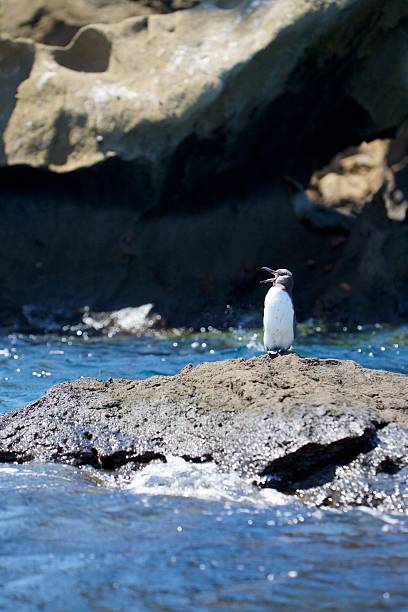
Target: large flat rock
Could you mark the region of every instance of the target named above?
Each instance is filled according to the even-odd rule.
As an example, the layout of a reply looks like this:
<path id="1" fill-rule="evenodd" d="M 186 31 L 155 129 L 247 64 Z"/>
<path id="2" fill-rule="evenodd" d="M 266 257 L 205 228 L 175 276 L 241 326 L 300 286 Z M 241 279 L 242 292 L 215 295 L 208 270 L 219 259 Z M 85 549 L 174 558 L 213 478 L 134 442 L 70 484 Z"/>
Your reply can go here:
<path id="1" fill-rule="evenodd" d="M 33 459 L 112 469 L 128 464 L 138 467 L 154 459 L 165 460 L 166 456 L 175 455 L 193 461 L 213 461 L 223 470 L 235 470 L 259 483 L 267 477 L 270 486 L 291 488 L 291 483 L 315 485 L 314 476 L 330 466 L 347 465 L 362 453 L 369 453 L 377 447 L 379 431 L 390 422 L 404 427 L 408 425 L 408 378 L 402 375 L 365 369 L 350 361 L 307 359 L 292 354 L 271 359 L 267 356 L 202 364 L 195 368 L 188 366 L 175 376 L 151 378 L 143 381 L 82 379 L 53 387 L 43 397 L 24 408 L 4 416 L 0 422 L 0 460 L 25 462 Z"/>

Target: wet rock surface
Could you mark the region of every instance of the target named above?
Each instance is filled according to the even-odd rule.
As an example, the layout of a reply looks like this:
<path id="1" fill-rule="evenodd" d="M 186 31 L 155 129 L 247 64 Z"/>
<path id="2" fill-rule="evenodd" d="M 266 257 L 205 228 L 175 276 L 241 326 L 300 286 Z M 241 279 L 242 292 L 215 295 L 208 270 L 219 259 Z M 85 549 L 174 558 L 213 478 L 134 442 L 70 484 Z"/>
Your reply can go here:
<path id="1" fill-rule="evenodd" d="M 358 490 L 358 481 L 370 482 L 367 494 L 350 495 L 350 504 L 369 498 L 378 474 L 391 478 L 404 467 L 406 460 L 406 428 L 408 424 L 408 379 L 402 375 L 365 369 L 350 361 L 305 359 L 293 354 L 272 359 L 268 356 L 202 364 L 195 368 L 188 366 L 175 376 L 151 378 L 143 381 L 82 379 L 53 387 L 40 399 L 24 408 L 4 416 L 0 422 L 0 460 L 24 462 L 32 460 L 51 461 L 111 470 L 137 468 L 154 460 L 166 461 L 166 456 L 177 456 L 193 462 L 214 461 L 222 471 L 235 471 L 262 486 L 270 486 L 286 491 L 308 490 L 306 497 L 322 502 L 332 496 L 329 487 L 343 491 L 341 469 Z M 342 503 L 342 495 L 338 492 L 337 503 Z"/>
<path id="2" fill-rule="evenodd" d="M 408 452 L 408 429 L 390 425 L 376 433 L 375 444 L 371 450 L 361 454 L 348 464 L 338 467 L 335 471 L 331 468 L 324 468 L 314 474 L 312 478 L 307 479 L 300 483 L 292 482 L 290 488 L 292 492 L 296 491 L 297 495 L 306 503 L 323 506 L 337 507 L 341 508 L 354 505 L 362 505 L 388 512 L 407 512 Z"/>

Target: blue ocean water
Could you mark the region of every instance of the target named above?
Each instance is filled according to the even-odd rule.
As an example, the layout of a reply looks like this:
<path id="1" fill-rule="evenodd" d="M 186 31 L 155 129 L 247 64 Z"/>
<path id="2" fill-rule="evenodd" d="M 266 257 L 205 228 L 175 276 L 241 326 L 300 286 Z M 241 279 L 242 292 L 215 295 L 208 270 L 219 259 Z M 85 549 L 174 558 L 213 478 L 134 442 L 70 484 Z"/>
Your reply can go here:
<path id="1" fill-rule="evenodd" d="M 64 465 L 0 465 L 0 610 L 8 610 L 294 610 L 408 609 L 407 517 L 360 508 L 342 512 L 329 509 L 309 509 L 293 498 L 271 491 L 259 491 L 235 475 L 219 475 L 213 465 L 192 465 L 171 457 L 167 464 L 150 465 L 123 487 L 89 469 L 78 470 Z M 174 332 L 153 337 L 86 338 L 86 334 L 62 337 L 17 335 L 0 336 L 0 412 L 6 412 L 35 399 L 52 384 L 81 376 L 140 378 L 156 374 L 173 374 L 188 363 L 257 355 L 261 350 L 259 331 L 233 329 L 225 333 L 212 329 L 198 333 Z M 304 356 L 351 358 L 366 366 L 408 373 L 408 329 L 379 326 L 349 328 L 302 325 L 295 349 Z"/>

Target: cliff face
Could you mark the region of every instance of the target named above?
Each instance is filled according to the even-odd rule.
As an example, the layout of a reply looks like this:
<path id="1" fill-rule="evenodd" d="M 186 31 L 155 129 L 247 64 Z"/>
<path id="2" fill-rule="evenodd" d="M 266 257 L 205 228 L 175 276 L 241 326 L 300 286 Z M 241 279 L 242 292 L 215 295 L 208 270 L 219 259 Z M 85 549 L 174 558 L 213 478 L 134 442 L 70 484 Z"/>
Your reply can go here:
<path id="1" fill-rule="evenodd" d="M 68 3 L 64 0 L 2 0 L 0 16 L 0 30 L 15 38 L 21 37 L 30 38 L 42 43 L 61 46 L 69 43 L 80 28 L 93 23 L 114 23 L 130 17 L 158 13 L 165 13 L 190 7 L 197 3 L 195 0 L 72 0 Z"/>
<path id="2" fill-rule="evenodd" d="M 340 2 L 285 0 L 258 4 L 245 2 L 227 10 L 215 7 L 125 20 L 117 24 L 93 25 L 83 28 L 66 48 L 53 48 L 33 44 L 34 61 L 29 75 L 19 86 L 16 105 L 3 133 L 4 151 L 2 165 L 22 164 L 63 172 L 89 167 L 113 157 L 145 167 L 159 194 L 165 180 L 182 178 L 188 184 L 208 172 L 211 160 L 216 171 L 231 167 L 249 156 L 251 135 L 258 137 L 252 145 L 276 155 L 280 147 L 300 129 L 295 144 L 314 140 L 329 128 L 337 142 L 325 145 L 328 150 L 338 149 L 340 128 L 361 139 L 398 127 L 406 116 L 408 89 L 404 68 L 407 57 L 404 16 L 408 17 L 406 3 L 397 1 L 375 6 L 366 0 L 344 0 Z M 204 143 L 213 148 L 212 155 L 204 149 L 199 159 L 190 159 L 195 147 L 200 150 Z M 289 121 L 295 105 L 303 99 L 305 109 Z M 21 70 L 21 53 L 14 61 L 14 70 Z M 175 157 L 184 170 L 174 166 Z M 316 142 L 311 153 L 318 153 Z M 258 130 L 268 129 L 267 136 Z M 263 161 L 269 165 L 274 158 Z"/>
<path id="3" fill-rule="evenodd" d="M 345 146 L 379 135 L 392 134 L 403 122 L 408 104 L 406 24 L 408 8 L 403 0 L 392 0 L 384 5 L 362 0 L 325 1 L 276 0 L 262 3 L 246 2 L 127 19 L 121 22 L 84 26 L 65 48 L 2 37 L 0 51 L 0 88 L 5 107 L 0 117 L 1 206 L 3 215 L 0 266 L 3 312 L 33 302 L 75 308 L 85 303 L 104 309 L 152 301 L 175 324 L 230 301 L 248 305 L 259 301 L 260 295 L 253 291 L 259 265 L 292 267 L 297 279 L 300 315 L 310 315 L 326 281 L 322 270 L 336 263 L 341 255 L 324 239 L 298 226 L 280 179 L 287 173 L 303 180 Z M 318 263 L 315 269 L 305 266 L 308 259 Z"/>

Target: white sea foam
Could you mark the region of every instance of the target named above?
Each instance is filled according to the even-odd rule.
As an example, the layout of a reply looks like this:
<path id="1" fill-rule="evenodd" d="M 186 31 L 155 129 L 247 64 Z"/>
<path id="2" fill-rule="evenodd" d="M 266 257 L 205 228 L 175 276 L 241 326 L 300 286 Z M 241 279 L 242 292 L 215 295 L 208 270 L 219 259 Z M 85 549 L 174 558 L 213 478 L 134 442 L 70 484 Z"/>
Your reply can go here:
<path id="1" fill-rule="evenodd" d="M 222 473 L 213 462 L 200 464 L 188 462 L 179 457 L 167 456 L 167 463 L 157 462 L 152 463 L 135 474 L 130 483 L 124 487 L 135 494 L 141 494 L 197 498 L 212 501 L 228 501 L 240 503 L 260 505 L 280 505 L 288 503 L 288 497 L 276 491 L 269 489 L 260 490 L 242 477 L 235 473 Z"/>

